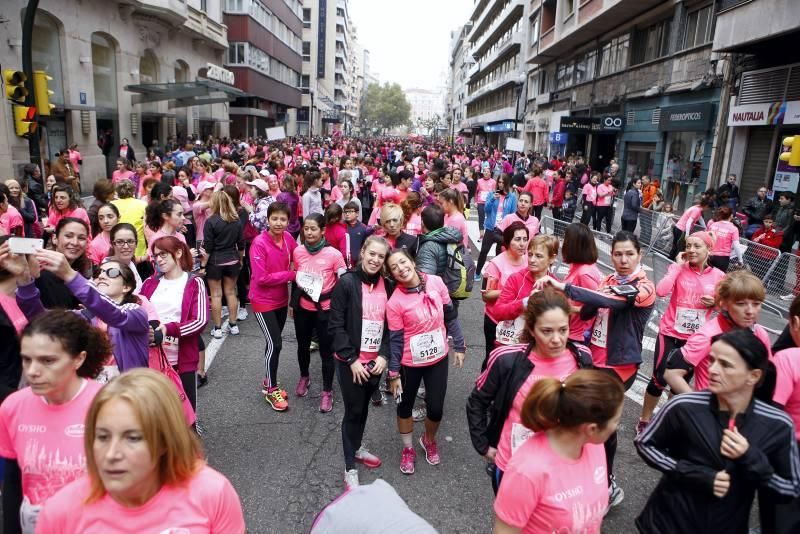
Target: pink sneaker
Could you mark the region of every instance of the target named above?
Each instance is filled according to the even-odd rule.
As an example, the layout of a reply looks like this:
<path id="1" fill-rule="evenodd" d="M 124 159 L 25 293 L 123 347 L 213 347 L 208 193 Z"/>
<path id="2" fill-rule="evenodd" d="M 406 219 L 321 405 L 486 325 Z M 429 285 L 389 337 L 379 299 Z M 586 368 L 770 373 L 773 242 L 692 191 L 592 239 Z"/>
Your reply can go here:
<path id="1" fill-rule="evenodd" d="M 425 452 L 426 460 L 430 465 L 440 465 L 440 457 L 438 452 L 438 448 L 437 444 L 435 440 L 429 441 L 425 440 L 425 433 L 420 438 L 419 442 Z"/>
<path id="2" fill-rule="evenodd" d="M 362 445 L 355 453 L 355 458 L 356 462 L 363 463 L 367 468 L 374 469 L 380 467 L 382 463 L 380 459 L 376 456 L 370 452 Z"/>
<path id="3" fill-rule="evenodd" d="M 415 450 L 411 447 L 405 447 L 402 451 L 400 466 L 401 472 L 408 475 L 414 474 L 415 470 L 415 466 L 416 454 Z"/>
<path id="4" fill-rule="evenodd" d="M 332 410 L 333 400 L 333 391 L 323 391 L 321 397 L 320 406 L 319 410 L 323 413 L 327 413 Z"/>
<path id="5" fill-rule="evenodd" d="M 308 393 L 309 388 L 310 384 L 310 377 L 301 377 L 298 382 L 296 388 L 296 396 L 301 397 L 305 397 Z"/>

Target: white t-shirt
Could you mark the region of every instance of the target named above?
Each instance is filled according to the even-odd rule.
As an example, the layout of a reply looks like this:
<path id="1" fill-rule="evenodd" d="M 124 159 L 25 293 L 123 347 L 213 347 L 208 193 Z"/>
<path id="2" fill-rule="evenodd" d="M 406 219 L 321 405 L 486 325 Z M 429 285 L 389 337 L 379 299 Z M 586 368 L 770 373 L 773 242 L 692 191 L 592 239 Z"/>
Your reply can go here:
<path id="1" fill-rule="evenodd" d="M 162 324 L 180 321 L 184 290 L 189 278 L 188 273 L 183 273 L 179 278 L 171 280 L 162 277 L 150 300 L 150 301 L 157 311 Z M 178 339 L 170 336 L 165 336 L 162 346 L 171 365 L 176 365 L 178 361 Z"/>

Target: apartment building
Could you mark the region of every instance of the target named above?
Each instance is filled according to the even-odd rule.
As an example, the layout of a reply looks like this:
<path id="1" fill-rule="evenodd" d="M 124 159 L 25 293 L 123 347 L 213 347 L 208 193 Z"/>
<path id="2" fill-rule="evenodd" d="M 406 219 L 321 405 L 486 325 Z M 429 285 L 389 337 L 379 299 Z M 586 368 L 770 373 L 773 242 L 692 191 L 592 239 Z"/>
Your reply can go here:
<path id="1" fill-rule="evenodd" d="M 714 26 L 721 3 L 707 0 L 535 0 L 530 2 L 527 20 L 529 38 L 525 45 L 529 65 L 525 131 L 529 146 L 543 152 L 583 154 L 594 169 L 604 169 L 613 158 L 619 162 L 623 179 L 645 174 L 658 177 L 668 200 L 681 208 L 710 183 L 709 177 L 718 130 L 717 122 L 723 77 L 719 57 L 712 53 Z"/>
<path id="2" fill-rule="evenodd" d="M 264 136 L 267 128 L 283 125 L 290 136 L 296 132 L 296 111 L 301 105 L 300 87 L 302 64 L 302 9 L 300 0 L 223 0 L 224 22 L 228 28 L 229 45 L 224 65 L 235 74 L 235 85 L 245 93 L 229 106 L 231 135 L 244 138 Z"/>
<path id="3" fill-rule="evenodd" d="M 434 89 L 408 88 L 403 90 L 410 105 L 410 121 L 412 125 L 411 131 L 418 135 L 426 135 L 431 136 L 437 133 L 435 130 L 446 126 L 446 118 L 444 112 L 444 98 L 445 92 L 444 88 Z M 430 127 L 434 122 L 428 122 L 427 125 L 420 125 L 420 121 L 432 121 L 438 118 L 439 122 L 434 127 Z"/>
<path id="4" fill-rule="evenodd" d="M 451 41 L 449 55 L 449 69 L 447 77 L 445 104 L 446 124 L 450 135 L 453 140 L 460 138 L 468 145 L 472 140 L 472 131 L 466 116 L 467 76 L 467 71 L 474 65 L 475 61 L 469 53 L 467 37 L 472 27 L 471 22 L 451 32 Z"/>
<path id="5" fill-rule="evenodd" d="M 228 100 L 242 93 L 230 84 L 230 73 L 221 68 L 228 44 L 227 29 L 223 21 L 221 0 L 146 0 L 66 2 L 62 0 L 41 0 L 37 10 L 33 34 L 33 70 L 45 70 L 53 79 L 49 84 L 54 108 L 49 116 L 40 115 L 38 132 L 41 161 L 52 160 L 62 148 L 75 144 L 82 155 L 81 177 L 83 189 L 90 190 L 97 177 L 109 177 L 121 138 L 127 138 L 139 158 L 157 138 L 163 147 L 166 140 L 173 137 L 184 139 L 189 136 L 229 135 Z M 30 161 L 29 142 L 15 135 L 11 105 L 3 104 L 0 112 L 0 177 L 21 176 L 21 167 Z M 0 62 L 4 69 L 22 70 L 21 20 L 27 0 L 8 0 L 0 4 L 0 16 L 4 46 L 0 48 Z M 97 144 L 101 136 L 110 141 L 105 152 Z"/>

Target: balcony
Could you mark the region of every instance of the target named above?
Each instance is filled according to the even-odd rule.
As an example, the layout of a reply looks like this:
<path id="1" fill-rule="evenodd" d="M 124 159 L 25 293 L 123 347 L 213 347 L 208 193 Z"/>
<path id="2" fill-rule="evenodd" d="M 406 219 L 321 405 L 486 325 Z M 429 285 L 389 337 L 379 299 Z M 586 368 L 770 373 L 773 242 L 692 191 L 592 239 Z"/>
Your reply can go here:
<path id="1" fill-rule="evenodd" d="M 523 39 L 521 33 L 515 33 L 506 38 L 504 42 L 498 44 L 497 49 L 476 64 L 477 69 L 473 73 L 470 69 L 470 80 L 477 77 L 480 72 L 489 70 L 497 63 L 499 59 L 503 59 L 510 55 L 509 52 L 518 53 Z"/>
<path id="2" fill-rule="evenodd" d="M 185 0 L 123 0 L 118 2 L 120 12 L 124 18 L 133 13 L 150 16 L 164 21 L 176 26 L 181 26 L 186 20 L 188 16 L 188 8 Z"/>
<path id="3" fill-rule="evenodd" d="M 525 0 L 511 0 L 509 4 L 501 12 L 494 15 L 490 16 L 491 9 L 486 9 L 475 25 L 474 25 L 467 38 L 470 42 L 478 36 L 480 36 L 480 40 L 491 34 L 498 25 L 502 25 L 505 20 L 507 20 L 508 16 L 518 8 L 524 9 Z"/>
<path id="4" fill-rule="evenodd" d="M 635 19 L 639 15 L 657 7 L 665 5 L 661 0 L 583 0 L 577 11 L 564 21 L 564 13 L 555 13 L 555 26 L 542 31 L 537 48 L 532 54 L 528 62 L 535 64 L 545 64 L 564 56 L 576 48 L 597 38 L 604 38 L 618 28 L 625 22 Z"/>
<path id="5" fill-rule="evenodd" d="M 515 113 L 515 106 L 509 106 L 501 107 L 495 110 L 485 112 L 479 115 L 467 117 L 467 119 L 472 127 L 478 127 L 488 123 L 498 122 L 500 121 L 509 120 L 513 121 Z"/>
<path id="6" fill-rule="evenodd" d="M 729 0 L 721 5 L 719 9 L 726 9 L 717 15 L 713 51 L 718 52 L 735 52 L 755 53 L 746 49 L 764 41 L 783 37 L 789 50 L 793 49 L 796 44 L 790 41 L 791 37 L 786 35 L 791 32 L 796 32 L 800 24 L 800 12 L 797 8 L 797 0 L 772 0 L 767 7 L 764 2 L 733 2 Z"/>
<path id="7" fill-rule="evenodd" d="M 488 83 L 482 87 L 470 94 L 465 98 L 465 104 L 468 104 L 476 100 L 489 93 L 507 86 L 510 84 L 518 84 L 517 79 L 520 74 L 516 71 L 509 71 L 498 79 Z"/>
<path id="8" fill-rule="evenodd" d="M 523 2 L 512 1 L 500 14 L 492 23 L 489 27 L 473 44 L 472 49 L 474 53 L 480 54 L 484 52 L 486 48 L 492 45 L 498 37 L 498 33 L 505 31 L 504 27 L 512 25 L 509 22 L 522 18 L 524 10 Z"/>
<path id="9" fill-rule="evenodd" d="M 209 18 L 207 14 L 190 7 L 188 9 L 188 17 L 184 24 L 184 28 L 197 39 L 201 39 L 215 48 L 222 50 L 228 48 L 227 30 L 227 26 Z"/>

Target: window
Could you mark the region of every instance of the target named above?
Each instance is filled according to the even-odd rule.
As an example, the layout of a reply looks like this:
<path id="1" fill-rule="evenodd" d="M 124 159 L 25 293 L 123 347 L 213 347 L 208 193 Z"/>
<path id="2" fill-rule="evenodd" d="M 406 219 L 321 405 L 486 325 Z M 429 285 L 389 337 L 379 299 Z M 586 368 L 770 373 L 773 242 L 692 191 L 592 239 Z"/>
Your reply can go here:
<path id="1" fill-rule="evenodd" d="M 203 12 L 207 12 L 207 0 L 200 0 L 200 11 Z"/>
<path id="2" fill-rule="evenodd" d="M 303 28 L 311 28 L 311 22 L 312 24 L 311 15 L 311 9 L 309 8 L 303 8 L 302 11 Z"/>
<path id="3" fill-rule="evenodd" d="M 575 4 L 577 0 L 566 0 L 565 3 L 565 9 L 564 18 L 565 22 L 570 16 L 572 16 L 575 11 Z"/>
<path id="4" fill-rule="evenodd" d="M 303 61 L 310 61 L 311 57 L 311 43 L 305 40 L 302 44 L 302 57 Z"/>
<path id="5" fill-rule="evenodd" d="M 244 0 L 225 0 L 224 5 L 224 11 L 227 12 L 241 13 L 245 12 L 244 5 Z"/>
<path id="6" fill-rule="evenodd" d="M 308 75 L 301 75 L 300 82 L 300 87 L 301 91 L 304 95 L 309 93 L 310 83 L 310 76 Z"/>
<path id="7" fill-rule="evenodd" d="M 116 63 L 115 50 L 111 41 L 103 35 L 94 32 L 91 36 L 92 66 L 93 64 L 93 82 L 95 97 L 95 105 L 100 107 L 113 108 L 117 108 L 116 73 Z"/>
<path id="8" fill-rule="evenodd" d="M 614 73 L 624 69 L 628 66 L 629 35 L 627 34 L 616 38 L 602 46 L 601 51 L 600 69 L 599 74 L 601 76 Z"/>
<path id="9" fill-rule="evenodd" d="M 595 75 L 597 55 L 597 50 L 593 50 L 577 57 L 575 61 L 575 78 L 574 83 L 577 84 L 585 82 L 593 79 Z"/>
<path id="10" fill-rule="evenodd" d="M 633 47 L 632 51 L 631 64 L 634 65 L 653 60 L 665 56 L 669 53 L 669 41 L 671 26 L 671 20 L 664 20 L 649 27 L 636 30 L 633 37 Z"/>
<path id="11" fill-rule="evenodd" d="M 539 84 L 538 93 L 540 94 L 547 93 L 549 90 L 548 82 L 547 71 L 541 70 L 539 77 Z"/>
<path id="12" fill-rule="evenodd" d="M 573 85 L 573 79 L 574 65 L 571 63 L 567 64 L 561 64 L 557 66 L 556 73 L 556 85 L 555 89 L 558 90 L 564 89 Z"/>
<path id="13" fill-rule="evenodd" d="M 714 19 L 712 12 L 712 4 L 687 14 L 686 31 L 684 43 L 684 49 L 701 45 L 711 41 L 713 34 Z"/>
<path id="14" fill-rule="evenodd" d="M 537 13 L 530 22 L 529 34 L 531 38 L 530 45 L 533 46 L 538 42 L 540 29 L 540 15 L 541 14 Z"/>
<path id="15" fill-rule="evenodd" d="M 245 43 L 235 43 L 229 43 L 228 54 L 228 59 L 227 63 L 235 65 L 242 65 L 246 63 L 245 54 Z"/>
<path id="16" fill-rule="evenodd" d="M 49 83 L 49 88 L 55 92 L 49 100 L 54 104 L 65 104 L 62 71 L 62 61 L 59 38 L 59 30 L 56 21 L 47 14 L 37 12 L 33 30 L 32 47 L 32 54 L 33 70 L 45 70 L 53 79 Z"/>

